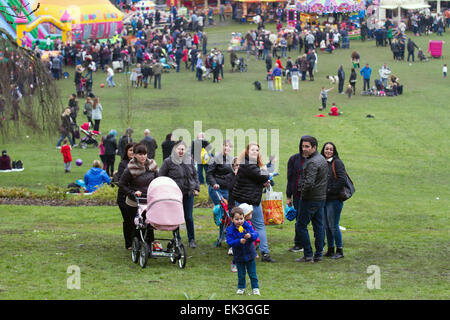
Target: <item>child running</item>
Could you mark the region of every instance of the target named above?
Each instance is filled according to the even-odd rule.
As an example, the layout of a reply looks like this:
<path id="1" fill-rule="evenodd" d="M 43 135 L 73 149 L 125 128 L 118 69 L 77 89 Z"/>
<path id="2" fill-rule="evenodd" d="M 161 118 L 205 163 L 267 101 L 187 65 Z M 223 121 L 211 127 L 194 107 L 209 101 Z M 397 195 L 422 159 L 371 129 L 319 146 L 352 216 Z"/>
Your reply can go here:
<path id="1" fill-rule="evenodd" d="M 327 89 L 326 90 L 323 86 L 319 96 L 319 100 L 323 101 L 322 102 L 322 106 L 318 109 L 321 110 L 326 109 L 327 100 L 328 96 L 328 92 L 334 89 L 334 87 Z"/>
<path id="2" fill-rule="evenodd" d="M 68 143 L 68 140 L 64 138 L 63 145 L 60 150 L 60 151 L 63 155 L 64 166 L 65 172 L 66 173 L 70 172 L 72 159 L 71 154 L 71 147 Z"/>
<path id="3" fill-rule="evenodd" d="M 244 294 L 246 286 L 246 272 L 248 273 L 253 291 L 253 295 L 260 295 L 258 279 L 256 273 L 256 265 L 255 260 L 256 254 L 256 250 L 253 243 L 258 237 L 258 233 L 253 228 L 244 218 L 244 212 L 239 206 L 232 209 L 231 214 L 232 224 L 227 229 L 227 242 L 233 249 L 234 260 L 236 264 L 238 272 L 238 289 L 236 293 L 240 295 Z"/>

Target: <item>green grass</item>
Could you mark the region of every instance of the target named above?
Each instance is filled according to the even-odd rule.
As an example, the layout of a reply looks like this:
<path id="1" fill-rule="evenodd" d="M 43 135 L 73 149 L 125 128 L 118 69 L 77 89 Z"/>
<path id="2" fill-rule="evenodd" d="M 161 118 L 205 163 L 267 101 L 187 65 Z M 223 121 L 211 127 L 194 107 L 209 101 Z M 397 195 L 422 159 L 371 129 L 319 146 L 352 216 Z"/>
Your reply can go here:
<path id="1" fill-rule="evenodd" d="M 226 54 L 225 79 L 218 85 L 208 81 L 198 83 L 191 72 L 163 74 L 162 90 L 144 89 L 133 90 L 131 122 L 127 123 L 126 75 L 117 74 L 114 81 L 121 86 L 115 89 L 99 89 L 99 83 L 105 83 L 106 76 L 99 71 L 94 78 L 95 93 L 100 96 L 104 110 L 101 131 L 105 133 L 114 128 L 121 134 L 130 125 L 135 129 L 134 138 L 138 141 L 147 127 L 160 144 L 167 133 L 177 128 L 186 128 L 193 135 L 194 121 L 202 121 L 203 129 L 216 128 L 225 133 L 225 129 L 279 129 L 279 175 L 276 179 L 275 190 L 284 191 L 286 166 L 289 156 L 297 152 L 300 136 L 308 133 L 317 137 L 321 146 L 326 140 L 335 142 L 348 171 L 356 186 L 356 194 L 344 206 L 340 223 L 348 229 L 343 234 L 345 258 L 339 261 L 325 260 L 322 264 L 300 265 L 292 261 L 298 256 L 286 251 L 292 244 L 294 232 L 293 222 L 268 227 L 269 245 L 277 265 L 256 263 L 263 299 L 447 299 L 449 295 L 448 280 L 449 241 L 448 216 L 450 185 L 448 137 L 450 132 L 448 106 L 450 96 L 449 79 L 443 79 L 441 71 L 444 63 L 448 64 L 450 35 L 442 37 L 445 42 L 443 59 L 433 59 L 427 63 L 394 63 L 389 48 L 376 48 L 374 42 L 351 42 L 352 50 L 338 50 L 331 55 L 319 53 L 318 73 L 314 82 L 300 82 L 300 92 L 295 93 L 283 82 L 283 93 L 266 91 L 264 63 L 250 60 L 248 73 L 229 73 L 229 55 Z M 111 298 L 140 299 L 186 299 L 185 295 L 202 298 L 235 299 L 237 276 L 229 271 L 230 260 L 224 248 L 219 249 L 212 246 L 217 234 L 210 209 L 195 209 L 194 213 L 199 249 L 190 250 L 186 269 L 180 270 L 165 259 L 150 260 L 148 268 L 142 270 L 132 263 L 128 253 L 123 249 L 120 212 L 116 207 L 23 207 L 1 205 L 0 210 L 0 232 L 2 241 L 0 267 L 0 299 L 107 299 Z M 19 186 L 42 192 L 48 183 L 63 186 L 82 177 L 94 159 L 98 159 L 98 149 L 73 150 L 73 159 L 83 158 L 83 167 L 74 166 L 71 174 L 63 174 L 62 155 L 55 148 L 57 136 L 47 139 L 22 129 L 9 141 L 1 140 L 1 149 L 7 149 L 12 158 L 24 160 L 25 171 L 0 176 L 0 186 Z M 373 70 L 372 82 L 382 64 L 386 62 L 404 85 L 404 95 L 397 97 L 348 97 L 337 94 L 337 87 L 329 94 L 329 104 L 334 101 L 345 114 L 341 117 L 316 118 L 320 87 L 329 85 L 324 75 L 336 74 L 339 65 L 343 64 L 348 78 L 351 66 L 350 53 L 354 48 L 361 54 L 361 64 L 369 62 Z M 244 32 L 251 27 L 238 24 L 208 29 L 209 43 L 225 50 L 232 31 Z M 70 264 L 81 267 L 82 290 L 66 289 L 67 268 Z M 381 270 L 381 290 L 369 290 L 366 286 L 369 265 L 378 265 Z M 74 88 L 72 78 L 58 82 L 65 105 Z M 429 40 L 437 36 L 414 38 L 419 47 L 426 49 Z M 251 83 L 256 80 L 263 82 L 263 91 L 256 92 Z M 362 79 L 358 76 L 357 89 L 362 90 Z M 161 150 L 157 149 L 156 160 L 161 163 Z M 368 113 L 375 115 L 374 119 L 365 118 Z M 79 122 L 85 119 L 81 112 Z"/>

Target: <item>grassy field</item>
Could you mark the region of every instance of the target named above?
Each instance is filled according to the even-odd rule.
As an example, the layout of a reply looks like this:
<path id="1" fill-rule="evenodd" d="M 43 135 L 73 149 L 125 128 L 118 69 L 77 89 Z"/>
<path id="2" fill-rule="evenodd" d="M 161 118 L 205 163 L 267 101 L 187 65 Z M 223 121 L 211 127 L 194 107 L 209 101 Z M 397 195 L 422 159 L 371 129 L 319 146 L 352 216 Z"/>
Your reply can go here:
<path id="1" fill-rule="evenodd" d="M 227 53 L 224 79 L 219 85 L 209 81 L 197 82 L 192 72 L 163 74 L 162 90 L 142 89 L 131 90 L 131 116 L 128 123 L 127 75 L 116 74 L 116 89 L 99 89 L 99 83 L 105 83 L 106 75 L 98 71 L 94 78 L 94 92 L 100 96 L 104 110 L 101 131 L 105 133 L 114 128 L 122 134 L 129 125 L 135 129 L 134 140 L 140 140 L 146 127 L 160 144 L 167 133 L 183 127 L 193 134 L 195 121 L 202 121 L 203 131 L 213 128 L 221 130 L 232 129 L 279 130 L 279 175 L 274 189 L 284 192 L 286 166 L 289 156 L 297 152 L 300 137 L 305 134 L 317 136 L 320 146 L 326 141 L 334 141 L 356 187 L 356 194 L 344 206 L 340 223 L 348 229 L 343 234 L 345 259 L 302 266 L 292 260 L 298 256 L 286 251 L 292 244 L 294 225 L 291 221 L 268 229 L 271 253 L 277 261 L 276 265 L 256 263 L 263 299 L 449 299 L 449 230 L 448 215 L 450 187 L 448 136 L 450 132 L 448 107 L 450 98 L 449 79 L 442 78 L 442 65 L 448 63 L 450 35 L 442 37 L 445 42 L 443 59 L 433 59 L 426 63 L 393 62 L 389 48 L 376 48 L 374 42 L 351 42 L 352 50 L 338 50 L 332 54 L 319 53 L 316 81 L 301 82 L 298 93 L 283 83 L 283 93 L 266 90 L 264 62 L 250 59 L 248 73 L 229 73 L 229 57 Z M 164 259 L 152 260 L 144 271 L 132 263 L 128 252 L 122 248 L 121 217 L 117 207 L 24 207 L 1 205 L 0 210 L 0 232 L 2 244 L 0 248 L 0 299 L 176 299 L 197 298 L 234 299 L 237 276 L 229 271 L 229 259 L 224 248 L 212 247 L 217 233 L 210 209 L 195 209 L 194 214 L 199 248 L 190 251 L 186 269 L 180 270 Z M 1 175 L 0 187 L 20 186 L 39 191 L 49 184 L 63 186 L 82 177 L 98 154 L 98 149 L 73 150 L 73 158 L 82 158 L 85 164 L 64 175 L 61 153 L 56 149 L 57 133 L 49 139 L 21 129 L 9 142 L 2 137 L 0 146 L 16 159 L 24 160 L 25 172 Z M 350 99 L 337 93 L 337 86 L 329 95 L 329 105 L 334 101 L 345 114 L 341 117 L 317 118 L 320 87 L 330 85 L 324 76 L 337 74 L 339 64 L 343 64 L 348 78 L 351 66 L 350 55 L 353 48 L 361 54 L 361 64 L 369 63 L 373 70 L 372 81 L 385 61 L 404 86 L 404 94 L 397 97 L 365 97 L 358 95 Z M 232 31 L 244 32 L 251 27 L 235 24 L 208 29 L 209 45 L 226 49 Z M 81 290 L 67 290 L 67 267 L 75 264 L 81 268 Z M 378 265 L 381 272 L 381 290 L 369 290 L 366 285 L 369 265 Z M 69 70 L 71 77 L 58 83 L 65 104 L 73 90 L 73 71 Z M 426 50 L 429 41 L 437 36 L 414 38 L 418 46 Z M 251 84 L 256 80 L 263 82 L 263 91 L 256 92 Z M 362 79 L 358 76 L 357 89 L 362 91 Z M 161 163 L 161 150 L 157 149 L 156 160 Z M 80 112 L 78 123 L 85 118 Z M 373 119 L 366 118 L 367 114 L 375 115 Z"/>

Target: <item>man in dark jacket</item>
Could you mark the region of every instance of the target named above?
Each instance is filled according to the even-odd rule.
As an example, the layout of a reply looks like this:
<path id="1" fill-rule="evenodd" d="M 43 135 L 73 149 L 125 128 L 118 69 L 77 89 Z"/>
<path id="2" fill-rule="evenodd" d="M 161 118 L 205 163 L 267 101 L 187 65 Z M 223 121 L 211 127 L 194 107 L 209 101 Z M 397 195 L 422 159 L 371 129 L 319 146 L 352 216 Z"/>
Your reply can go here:
<path id="1" fill-rule="evenodd" d="M 150 159 L 154 159 L 155 157 L 155 152 L 158 147 L 156 140 L 152 137 L 150 135 L 150 131 L 149 129 L 145 129 L 144 132 L 144 137 L 141 142 L 142 143 L 147 147 L 147 158 Z"/>
<path id="2" fill-rule="evenodd" d="M 265 60 L 266 68 L 267 73 L 268 71 L 269 73 L 272 68 L 272 57 L 270 53 L 266 56 Z"/>
<path id="3" fill-rule="evenodd" d="M 317 149 L 318 145 L 317 139 L 313 137 L 305 137 L 302 142 L 301 146 L 302 150 L 302 154 L 306 159 L 303 169 L 302 179 L 301 194 L 300 211 L 298 217 L 298 222 L 301 242 L 304 249 L 304 257 L 294 260 L 297 262 L 318 262 L 322 260 L 322 254 L 324 243 L 323 209 L 325 204 L 327 188 L 328 174 L 328 164 L 324 157 L 318 153 Z M 311 245 L 307 227 L 310 221 L 312 221 L 315 239 L 315 247 L 316 251 L 313 258 L 313 251 Z"/>
<path id="4" fill-rule="evenodd" d="M 419 48 L 417 46 L 411 38 L 408 38 L 407 47 L 408 55 L 407 60 L 409 63 L 411 55 L 412 57 L 412 61 L 413 63 L 415 58 L 414 54 L 415 48 Z"/>
<path id="5" fill-rule="evenodd" d="M 291 156 L 288 161 L 287 168 L 286 202 L 289 207 L 293 205 L 297 212 L 297 215 L 295 229 L 294 246 L 288 250 L 294 252 L 299 252 L 303 250 L 303 249 L 298 228 L 298 215 L 300 211 L 301 192 L 302 180 L 302 170 L 306 159 L 302 155 L 302 151 L 301 146 L 304 138 L 308 137 L 310 136 L 304 136 L 300 139 L 299 148 L 299 152 Z"/>
<path id="6" fill-rule="evenodd" d="M 115 157 L 117 150 L 117 142 L 116 138 L 117 134 L 116 130 L 111 130 L 107 136 L 103 143 L 105 150 L 104 155 L 106 167 L 106 173 L 110 176 L 112 177 L 114 173 L 114 167 Z"/>

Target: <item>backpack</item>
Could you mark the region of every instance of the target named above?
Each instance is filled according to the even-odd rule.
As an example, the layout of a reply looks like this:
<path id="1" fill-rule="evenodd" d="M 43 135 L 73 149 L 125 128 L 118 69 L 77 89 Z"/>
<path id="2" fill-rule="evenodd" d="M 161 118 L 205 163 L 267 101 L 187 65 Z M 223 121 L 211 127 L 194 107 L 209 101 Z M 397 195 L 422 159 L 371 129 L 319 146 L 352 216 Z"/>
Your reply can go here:
<path id="1" fill-rule="evenodd" d="M 347 173 L 346 171 L 345 184 L 342 193 L 341 192 L 340 199 L 341 201 L 345 201 L 351 198 L 355 191 L 355 188 L 353 182 Z M 333 174 L 335 179 L 337 179 L 336 171 L 335 170 L 335 161 L 333 161 L 332 164 L 332 168 Z"/>
<path id="2" fill-rule="evenodd" d="M 210 156 L 204 147 L 203 149 L 202 147 L 201 152 L 201 162 L 203 165 L 208 164 Z"/>

